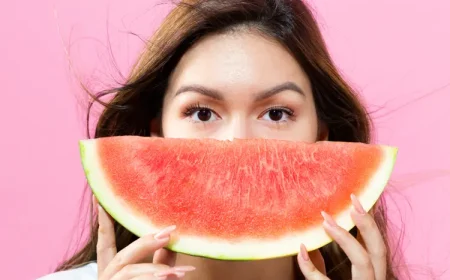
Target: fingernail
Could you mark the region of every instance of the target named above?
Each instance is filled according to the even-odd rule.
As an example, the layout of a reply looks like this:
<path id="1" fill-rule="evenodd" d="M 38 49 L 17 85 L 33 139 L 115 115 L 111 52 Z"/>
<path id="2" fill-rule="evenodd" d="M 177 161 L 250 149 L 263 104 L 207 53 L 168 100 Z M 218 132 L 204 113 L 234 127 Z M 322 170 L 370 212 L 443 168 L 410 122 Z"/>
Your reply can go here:
<path id="1" fill-rule="evenodd" d="M 354 194 L 351 194 L 351 196 L 352 204 L 357 213 L 358 213 L 363 215 L 367 213 L 364 209 L 361 204 L 357 198 Z"/>
<path id="2" fill-rule="evenodd" d="M 309 255 L 304 244 L 301 244 L 300 249 L 301 256 L 304 261 L 308 261 L 310 260 Z"/>
<path id="3" fill-rule="evenodd" d="M 178 272 L 190 272 L 195 270 L 196 268 L 192 266 L 177 266 L 179 267 L 174 267 L 174 270 Z"/>
<path id="4" fill-rule="evenodd" d="M 338 227 L 337 223 L 334 220 L 330 215 L 323 211 L 322 210 L 321 214 L 323 217 L 325 221 L 329 226 L 334 227 Z"/>
<path id="5" fill-rule="evenodd" d="M 183 272 L 175 272 L 174 274 L 179 278 L 183 278 L 185 275 L 185 273 Z"/>
<path id="6" fill-rule="evenodd" d="M 157 240 L 164 240 L 170 237 L 170 235 L 176 228 L 176 226 L 174 225 L 172 226 L 168 226 L 170 227 L 165 228 L 158 233 L 154 235 L 154 238 Z"/>
<path id="7" fill-rule="evenodd" d="M 156 276 L 158 275 L 156 274 L 154 274 L 157 279 L 160 280 L 164 280 L 168 279 L 168 277 L 169 275 Z"/>
<path id="8" fill-rule="evenodd" d="M 181 278 L 185 276 L 185 273 L 183 272 L 178 272 L 171 270 L 167 270 L 167 271 L 155 273 L 154 276 L 160 278 L 160 279 L 164 279 L 168 277 L 170 275 L 174 275 L 178 277 L 179 278 Z"/>

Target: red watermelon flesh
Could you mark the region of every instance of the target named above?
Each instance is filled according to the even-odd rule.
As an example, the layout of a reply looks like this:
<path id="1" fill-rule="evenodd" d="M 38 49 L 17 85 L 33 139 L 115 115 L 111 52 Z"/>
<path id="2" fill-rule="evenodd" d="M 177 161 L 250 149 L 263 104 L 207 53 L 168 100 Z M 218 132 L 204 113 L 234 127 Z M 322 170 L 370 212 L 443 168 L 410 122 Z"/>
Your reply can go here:
<path id="1" fill-rule="evenodd" d="M 308 143 L 262 139 L 223 141 L 208 139 L 174 139 L 127 136 L 81 141 L 82 160 L 90 186 L 101 204 L 116 220 L 138 236 L 155 232 L 167 226 L 177 225 L 177 234 L 169 248 L 175 251 L 218 259 L 263 259 L 295 254 L 302 242 L 310 251 L 331 242 L 322 227 L 323 219 L 319 213 L 323 210 L 333 215 L 339 224 L 348 230 L 354 226 L 349 214 L 352 193 L 358 197 L 366 210 L 370 209 L 379 198 L 392 172 L 397 150 L 393 147 L 355 143 L 329 142 Z"/>

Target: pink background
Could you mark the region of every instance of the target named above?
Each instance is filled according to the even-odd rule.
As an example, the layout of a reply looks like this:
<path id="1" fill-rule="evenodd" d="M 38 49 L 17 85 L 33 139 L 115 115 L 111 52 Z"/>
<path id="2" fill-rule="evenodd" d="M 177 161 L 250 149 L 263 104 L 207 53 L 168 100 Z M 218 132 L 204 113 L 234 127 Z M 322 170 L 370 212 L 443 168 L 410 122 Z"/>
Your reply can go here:
<path id="1" fill-rule="evenodd" d="M 160 21 L 167 7 L 153 7 L 158 1 L 132 1 L 132 6 L 123 1 L 55 0 L 27 1 L 19 0 L 3 2 L 0 11 L 0 74 L 1 94 L 0 191 L 1 249 L 2 279 L 32 279 L 50 272 L 65 253 L 76 227 L 84 183 L 76 142 L 83 137 L 83 102 L 73 74 L 69 70 L 64 45 L 72 44 L 71 53 L 75 69 L 90 81 L 110 82 L 114 73 L 106 46 L 108 25 L 112 49 L 121 69 L 127 70 L 141 44 L 139 39 L 126 33 L 132 31 L 145 37 L 151 33 Z M 406 233 L 401 246 L 414 279 L 450 279 L 450 226 L 448 200 L 450 196 L 450 149 L 448 143 L 450 123 L 450 54 L 450 2 L 445 0 L 423 1 L 400 0 L 394 1 L 339 1 L 315 0 L 315 4 L 320 22 L 333 55 L 343 72 L 362 93 L 373 110 L 377 128 L 377 142 L 399 146 L 400 150 L 390 195 L 391 220 L 399 227 L 404 224 Z"/>

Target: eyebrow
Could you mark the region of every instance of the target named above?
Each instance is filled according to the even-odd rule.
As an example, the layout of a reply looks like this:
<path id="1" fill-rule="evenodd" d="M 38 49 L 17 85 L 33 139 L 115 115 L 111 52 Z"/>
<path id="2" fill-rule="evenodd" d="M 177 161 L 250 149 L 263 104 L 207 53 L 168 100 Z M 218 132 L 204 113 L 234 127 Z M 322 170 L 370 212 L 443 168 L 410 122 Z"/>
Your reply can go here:
<path id="1" fill-rule="evenodd" d="M 255 101 L 260 101 L 271 97 L 281 92 L 289 90 L 293 91 L 305 96 L 304 92 L 298 85 L 293 82 L 286 82 L 276 86 L 268 90 L 257 93 L 255 97 Z M 199 85 L 187 85 L 179 88 L 175 94 L 175 97 L 179 95 L 186 92 L 196 92 L 200 94 L 204 95 L 217 100 L 224 100 L 224 94 L 219 91 L 212 89 Z"/>

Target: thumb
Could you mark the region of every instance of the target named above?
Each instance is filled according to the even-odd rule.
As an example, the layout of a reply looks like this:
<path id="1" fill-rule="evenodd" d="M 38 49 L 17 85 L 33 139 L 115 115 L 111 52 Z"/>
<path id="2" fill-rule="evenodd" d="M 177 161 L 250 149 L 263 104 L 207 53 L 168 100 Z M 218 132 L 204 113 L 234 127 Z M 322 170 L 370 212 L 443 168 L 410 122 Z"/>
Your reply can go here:
<path id="1" fill-rule="evenodd" d="M 170 267 L 174 266 L 176 262 L 176 253 L 167 249 L 163 248 L 156 251 L 153 257 L 153 263 L 156 264 L 162 264 L 167 265 Z"/>

